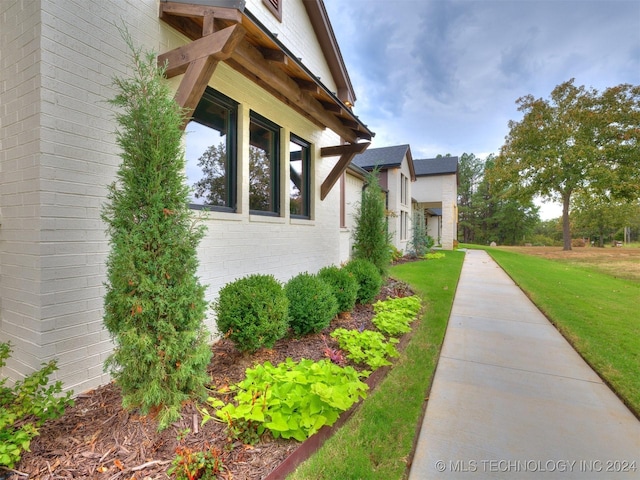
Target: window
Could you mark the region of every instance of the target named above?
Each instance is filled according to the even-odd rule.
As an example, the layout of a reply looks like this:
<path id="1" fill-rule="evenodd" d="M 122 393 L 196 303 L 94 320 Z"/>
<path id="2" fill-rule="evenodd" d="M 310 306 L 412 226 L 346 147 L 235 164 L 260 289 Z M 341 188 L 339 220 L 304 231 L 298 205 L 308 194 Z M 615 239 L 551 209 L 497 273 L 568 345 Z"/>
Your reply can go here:
<path id="1" fill-rule="evenodd" d="M 263 0 L 263 3 L 274 16 L 280 21 L 282 21 L 282 6 L 283 0 Z"/>
<path id="2" fill-rule="evenodd" d="M 237 102 L 208 87 L 193 114 L 192 120 L 186 126 L 186 173 L 188 185 L 193 188 L 192 205 L 196 208 L 206 207 L 218 210 L 236 211 L 236 201 L 237 152 L 236 143 L 237 115 Z"/>
<path id="3" fill-rule="evenodd" d="M 290 159 L 289 163 L 290 177 L 290 213 L 292 217 L 310 218 L 310 145 L 305 141 L 294 135 L 291 135 L 290 142 Z"/>
<path id="4" fill-rule="evenodd" d="M 250 117 L 249 174 L 249 194 L 250 212 L 255 213 L 276 215 L 280 214 L 279 189 L 279 159 L 280 127 L 252 111 Z"/>
<path id="5" fill-rule="evenodd" d="M 400 200 L 402 204 L 407 205 L 408 203 L 408 178 L 403 174 L 401 174 L 400 183 L 401 192 L 401 196 Z"/>

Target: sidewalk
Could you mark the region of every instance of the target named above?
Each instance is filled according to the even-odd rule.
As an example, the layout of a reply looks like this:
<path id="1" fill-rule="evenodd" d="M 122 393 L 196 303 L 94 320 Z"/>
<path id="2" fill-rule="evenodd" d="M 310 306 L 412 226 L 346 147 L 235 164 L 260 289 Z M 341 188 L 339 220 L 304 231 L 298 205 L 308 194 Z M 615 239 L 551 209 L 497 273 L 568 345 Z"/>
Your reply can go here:
<path id="1" fill-rule="evenodd" d="M 602 381 L 487 253 L 480 250 L 469 250 L 466 255 L 447 330 L 410 474 L 409 480 L 502 478 L 605 479 L 640 479 L 640 422 Z"/>

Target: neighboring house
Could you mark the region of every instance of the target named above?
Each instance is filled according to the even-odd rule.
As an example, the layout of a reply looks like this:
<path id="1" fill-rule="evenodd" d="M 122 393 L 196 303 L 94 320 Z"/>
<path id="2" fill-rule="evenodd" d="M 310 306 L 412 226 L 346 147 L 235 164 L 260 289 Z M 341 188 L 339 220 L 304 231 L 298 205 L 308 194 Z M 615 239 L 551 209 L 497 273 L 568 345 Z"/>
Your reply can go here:
<path id="1" fill-rule="evenodd" d="M 344 259 L 340 213 L 345 173 L 353 156 L 364 151 L 373 134 L 352 112 L 355 96 L 322 0 L 198 0 L 169 2 L 154 0 L 85 0 L 81 1 L 0 1 L 0 340 L 13 343 L 14 354 L 0 375 L 16 380 L 52 358 L 59 360 L 56 378 L 78 393 L 109 381 L 102 366 L 113 345 L 102 323 L 106 256 L 110 250 L 100 212 L 120 162 L 115 137 L 114 111 L 106 101 L 114 97 L 113 77 L 126 75 L 131 56 L 118 29 L 125 26 L 136 45 L 159 53 L 179 103 L 194 114 L 186 129 L 187 179 L 194 188 L 194 210 L 207 206 L 204 223 L 209 229 L 199 248 L 201 283 L 208 285 L 207 298 L 214 301 L 218 290 L 233 279 L 254 273 L 274 274 L 282 282 L 302 271 L 314 272 Z M 212 172 L 204 176 L 199 160 Z M 213 330 L 214 320 L 210 315 L 206 324 Z"/>
<path id="2" fill-rule="evenodd" d="M 457 239 L 457 219 L 458 215 L 457 202 L 458 168 L 458 157 L 441 157 L 429 159 L 418 159 L 414 161 L 416 180 L 413 189 L 414 208 L 423 210 L 427 227 L 427 232 L 444 250 L 450 250 L 454 248 L 454 243 Z"/>
<path id="3" fill-rule="evenodd" d="M 402 252 L 406 252 L 410 236 L 412 188 L 412 183 L 416 179 L 410 145 L 400 145 L 388 147 L 369 149 L 353 158 L 353 164 L 369 172 L 379 170 L 378 176 L 380 185 L 387 195 L 387 205 L 389 232 L 391 236 L 391 243 Z"/>

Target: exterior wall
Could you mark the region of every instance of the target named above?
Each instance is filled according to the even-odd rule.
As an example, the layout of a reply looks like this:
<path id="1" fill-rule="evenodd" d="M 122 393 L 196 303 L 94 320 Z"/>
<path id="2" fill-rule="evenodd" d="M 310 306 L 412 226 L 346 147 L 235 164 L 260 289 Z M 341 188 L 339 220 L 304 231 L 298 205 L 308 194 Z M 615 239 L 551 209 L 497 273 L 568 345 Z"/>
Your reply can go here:
<path id="1" fill-rule="evenodd" d="M 345 175 L 345 212 L 345 227 L 340 230 L 340 263 L 346 262 L 352 257 L 353 239 L 353 235 L 355 231 L 355 216 L 356 210 L 359 206 L 362 196 L 362 191 L 364 184 L 364 180 L 354 175 L 349 174 L 348 171 Z"/>
<path id="2" fill-rule="evenodd" d="M 428 234 L 437 241 L 439 233 L 441 248 L 452 251 L 454 242 L 457 238 L 457 184 L 455 175 L 436 175 L 428 176 L 418 177 L 413 187 L 413 195 L 418 203 L 419 208 L 442 208 L 442 217 L 431 217 L 428 221 Z"/>
<path id="3" fill-rule="evenodd" d="M 114 136 L 113 112 L 106 100 L 113 98 L 112 77 L 124 74 L 130 55 L 114 23 L 114 19 L 123 19 L 136 45 L 162 53 L 186 41 L 158 20 L 158 0 L 96 0 L 84 2 L 81 9 L 75 2 L 40 1 L 0 2 L 0 257 L 0 341 L 11 340 L 15 352 L 2 374 L 16 380 L 52 358 L 58 359 L 59 370 L 54 378 L 77 393 L 109 381 L 102 364 L 112 349 L 109 336 L 102 323 L 106 256 L 110 250 L 100 215 L 108 184 L 113 180 L 120 160 Z M 209 231 L 200 246 L 200 281 L 208 285 L 207 298 L 213 301 L 219 288 L 231 280 L 254 272 L 271 273 L 283 281 L 303 270 L 313 271 L 340 260 L 339 192 L 336 187 L 322 203 L 319 198 L 320 185 L 336 160 L 319 158 L 320 147 L 338 144 L 340 139 L 330 131 L 317 128 L 222 63 L 215 72 L 211 85 L 241 103 L 239 142 L 243 158 L 248 158 L 248 125 L 250 108 L 282 126 L 282 158 L 287 158 L 289 132 L 293 132 L 312 143 L 312 220 L 297 220 L 288 218 L 288 169 L 282 168 L 282 219 L 248 215 L 248 168 L 241 166 L 240 214 L 211 213 L 204 221 Z M 306 16 L 302 4 L 287 1 L 284 16 L 300 11 Z M 254 14 L 260 1 L 248 2 Z M 207 324 L 212 329 L 215 320 L 209 317 Z"/>
<path id="4" fill-rule="evenodd" d="M 318 42 L 315 39 L 314 31 L 302 1 L 282 0 L 282 23 L 278 20 L 264 4 L 262 0 L 246 0 L 246 8 L 270 31 L 278 34 L 278 39 L 283 42 L 292 53 L 301 60 L 304 65 L 318 76 L 321 80 L 331 91 L 336 92 L 337 88 Z"/>
<path id="5" fill-rule="evenodd" d="M 399 168 L 385 170 L 386 174 L 388 193 L 388 209 L 390 214 L 388 218 L 389 232 L 391 236 L 391 241 L 394 246 L 403 253 L 406 252 L 411 233 L 410 227 L 411 221 L 411 176 L 406 157 Z M 401 183 L 403 176 L 409 179 L 408 184 L 408 189 L 405 201 L 401 198 Z M 404 229 L 404 235 L 401 231 L 405 221 L 407 225 Z"/>

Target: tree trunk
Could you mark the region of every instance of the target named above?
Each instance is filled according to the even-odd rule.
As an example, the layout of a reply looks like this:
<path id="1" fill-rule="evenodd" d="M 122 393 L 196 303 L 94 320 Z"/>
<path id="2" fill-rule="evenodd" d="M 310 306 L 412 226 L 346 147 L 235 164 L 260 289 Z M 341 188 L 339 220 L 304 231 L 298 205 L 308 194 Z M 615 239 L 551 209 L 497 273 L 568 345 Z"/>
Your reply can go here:
<path id="1" fill-rule="evenodd" d="M 563 202 L 563 211 L 562 215 L 563 229 L 563 250 L 568 251 L 572 250 L 569 213 L 569 208 L 571 192 L 564 192 L 562 196 Z"/>

